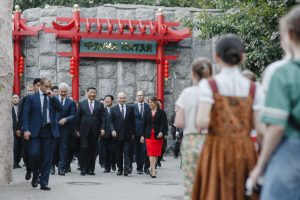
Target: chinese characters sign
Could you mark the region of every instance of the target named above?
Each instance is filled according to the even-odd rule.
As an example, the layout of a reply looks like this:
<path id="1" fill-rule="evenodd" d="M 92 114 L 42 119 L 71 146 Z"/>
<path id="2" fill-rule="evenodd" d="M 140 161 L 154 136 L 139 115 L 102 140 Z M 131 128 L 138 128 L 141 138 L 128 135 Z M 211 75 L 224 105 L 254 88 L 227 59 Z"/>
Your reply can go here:
<path id="1" fill-rule="evenodd" d="M 149 55 L 156 55 L 156 41 L 144 41 L 138 40 L 140 41 L 130 40 L 116 40 L 94 39 L 81 39 L 80 44 L 80 52 L 89 53 L 105 53 L 124 54 L 128 54 Z"/>

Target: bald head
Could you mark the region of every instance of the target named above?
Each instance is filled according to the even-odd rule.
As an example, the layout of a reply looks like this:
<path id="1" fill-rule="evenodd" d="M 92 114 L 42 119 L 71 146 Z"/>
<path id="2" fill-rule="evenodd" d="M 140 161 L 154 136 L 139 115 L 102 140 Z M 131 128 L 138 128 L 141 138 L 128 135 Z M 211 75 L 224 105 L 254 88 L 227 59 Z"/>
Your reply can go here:
<path id="1" fill-rule="evenodd" d="M 136 99 L 139 103 L 143 103 L 144 101 L 144 92 L 140 90 L 140 91 L 137 92 Z"/>
<path id="2" fill-rule="evenodd" d="M 119 94 L 118 92 L 118 103 L 122 105 L 124 105 L 126 102 L 126 94 L 124 92 L 120 92 Z"/>

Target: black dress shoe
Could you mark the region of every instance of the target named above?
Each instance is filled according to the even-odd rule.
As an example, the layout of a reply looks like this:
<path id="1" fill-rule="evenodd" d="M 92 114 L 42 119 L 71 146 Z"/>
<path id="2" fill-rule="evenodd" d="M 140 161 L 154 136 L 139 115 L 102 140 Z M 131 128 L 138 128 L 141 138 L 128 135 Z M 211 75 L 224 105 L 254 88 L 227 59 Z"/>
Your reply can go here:
<path id="1" fill-rule="evenodd" d="M 54 175 L 55 173 L 55 167 L 51 167 L 51 172 L 50 170 L 51 175 Z"/>
<path id="2" fill-rule="evenodd" d="M 141 170 L 137 170 L 137 174 L 143 174 L 143 171 Z"/>
<path id="3" fill-rule="evenodd" d="M 33 177 L 32 180 L 31 184 L 33 188 L 36 188 L 38 185 L 37 177 Z"/>
<path id="4" fill-rule="evenodd" d="M 125 169 L 124 174 L 124 176 L 127 176 L 132 173 L 132 171 L 128 169 Z"/>
<path id="5" fill-rule="evenodd" d="M 13 167 L 13 169 L 21 168 L 22 167 L 18 164 L 14 164 Z"/>
<path id="6" fill-rule="evenodd" d="M 118 171 L 117 175 L 120 176 L 123 174 L 123 171 Z"/>
<path id="7" fill-rule="evenodd" d="M 160 167 L 161 167 L 161 163 L 159 162 L 157 162 L 157 166 Z"/>
<path id="8" fill-rule="evenodd" d="M 149 169 L 145 169 L 144 172 L 149 175 L 150 174 L 150 170 Z"/>
<path id="9" fill-rule="evenodd" d="M 41 186 L 40 188 L 41 190 L 50 191 L 52 189 L 49 187 L 45 186 Z"/>
<path id="10" fill-rule="evenodd" d="M 64 176 L 65 176 L 65 174 L 64 170 L 59 170 L 58 173 L 59 175 Z"/>
<path id="11" fill-rule="evenodd" d="M 105 173 L 109 173 L 111 171 L 109 169 L 105 169 L 104 172 Z"/>
<path id="12" fill-rule="evenodd" d="M 95 173 L 91 171 L 87 172 L 88 175 L 95 175 Z"/>
<path id="13" fill-rule="evenodd" d="M 85 172 L 83 171 L 81 171 L 80 175 L 83 176 L 85 176 Z"/>
<path id="14" fill-rule="evenodd" d="M 30 180 L 31 178 L 31 172 L 29 171 L 27 171 L 25 175 L 25 180 Z"/>
<path id="15" fill-rule="evenodd" d="M 116 166 L 112 166 L 112 170 L 115 171 L 116 171 Z"/>

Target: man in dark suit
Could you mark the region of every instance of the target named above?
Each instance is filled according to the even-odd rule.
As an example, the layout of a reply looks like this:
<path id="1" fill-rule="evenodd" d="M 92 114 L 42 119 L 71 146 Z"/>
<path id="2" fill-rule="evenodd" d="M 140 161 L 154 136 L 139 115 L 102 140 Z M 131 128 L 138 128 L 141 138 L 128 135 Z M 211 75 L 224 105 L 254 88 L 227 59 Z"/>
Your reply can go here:
<path id="1" fill-rule="evenodd" d="M 22 168 L 21 167 L 19 164 L 21 160 L 22 146 L 22 141 L 21 130 L 19 124 L 19 96 L 16 94 L 15 93 L 12 97 L 12 111 L 13 127 L 14 143 L 13 147 L 14 161 L 13 167 L 14 169 L 18 168 Z"/>
<path id="2" fill-rule="evenodd" d="M 37 179 L 40 172 L 40 182 L 41 190 L 50 190 L 50 186 L 48 188 L 49 176 L 51 165 L 54 143 L 55 138 L 59 137 L 58 125 L 56 122 L 56 112 L 62 112 L 63 108 L 59 101 L 53 94 L 51 90 L 52 85 L 51 80 L 42 77 L 41 81 L 41 85 L 39 91 L 27 97 L 24 107 L 23 112 L 23 120 L 24 138 L 28 140 L 30 138 L 29 150 L 30 158 L 30 164 L 33 171 L 32 187 L 37 187 L 38 184 Z"/>
<path id="3" fill-rule="evenodd" d="M 64 111 L 61 113 L 57 113 L 56 118 L 57 121 L 59 125 L 59 129 L 60 135 L 58 146 L 59 144 L 59 159 L 58 174 L 64 176 L 65 174 L 67 157 L 68 149 L 68 143 L 69 137 L 72 133 L 72 130 L 74 130 L 74 121 L 76 117 L 76 111 L 77 111 L 75 102 L 69 99 L 68 96 L 69 87 L 66 83 L 63 83 L 59 84 L 59 94 L 58 98 L 60 103 L 63 105 Z"/>
<path id="4" fill-rule="evenodd" d="M 141 136 L 143 136 L 144 126 L 144 113 L 149 110 L 150 110 L 150 108 L 148 104 L 144 102 L 144 92 L 142 91 L 138 91 L 136 97 L 137 102 L 134 104 L 135 122 L 135 126 L 136 130 L 135 134 L 134 143 L 135 156 L 137 167 L 137 173 L 139 174 L 143 174 L 143 169 L 144 167 L 144 172 L 148 174 L 149 173 L 150 162 L 149 164 L 149 159 L 146 154 L 146 148 L 145 143 L 141 143 Z"/>
<path id="5" fill-rule="evenodd" d="M 112 132 L 110 124 L 110 116 L 111 108 L 113 104 L 114 98 L 112 95 L 106 95 L 104 99 L 105 107 L 105 130 L 105 134 L 101 136 L 102 143 L 104 147 L 103 150 L 104 148 L 103 156 L 104 154 L 104 165 L 105 169 L 104 173 L 109 173 L 111 170 L 116 171 L 116 163 L 115 146 L 115 142 L 113 139 L 111 134 Z"/>
<path id="6" fill-rule="evenodd" d="M 80 143 L 81 147 L 80 158 L 80 163 L 81 175 L 83 176 L 86 174 L 91 175 L 95 175 L 94 171 L 95 169 L 96 152 L 97 142 L 100 136 L 105 133 L 104 128 L 105 114 L 104 109 L 104 105 L 98 101 L 95 100 L 97 93 L 96 88 L 91 87 L 87 89 L 87 99 L 79 103 L 78 109 L 77 126 L 77 135 L 80 136 Z"/>
<path id="7" fill-rule="evenodd" d="M 38 92 L 39 90 L 41 79 L 39 78 L 35 78 L 33 82 L 33 85 L 29 85 L 27 88 L 27 96 L 25 96 L 23 97 L 19 107 L 19 119 L 18 121 L 19 129 L 21 129 L 23 133 L 24 132 L 23 125 L 23 120 L 22 118 L 23 114 L 23 110 L 27 97 L 35 92 Z M 29 148 L 30 138 L 29 140 L 25 140 L 23 137 L 23 160 L 25 164 L 26 168 L 26 171 L 25 180 L 30 180 L 32 171 L 30 166 L 29 157 Z"/>
<path id="8" fill-rule="evenodd" d="M 110 111 L 110 118 L 112 134 L 116 141 L 116 151 L 118 171 L 117 175 L 122 175 L 124 171 L 124 176 L 128 176 L 132 171 L 132 154 L 133 140 L 135 133 L 135 125 L 134 112 L 133 107 L 126 105 L 126 95 L 123 91 L 118 94 L 118 104 L 112 107 Z M 124 155 L 124 169 L 123 168 L 123 153 Z"/>

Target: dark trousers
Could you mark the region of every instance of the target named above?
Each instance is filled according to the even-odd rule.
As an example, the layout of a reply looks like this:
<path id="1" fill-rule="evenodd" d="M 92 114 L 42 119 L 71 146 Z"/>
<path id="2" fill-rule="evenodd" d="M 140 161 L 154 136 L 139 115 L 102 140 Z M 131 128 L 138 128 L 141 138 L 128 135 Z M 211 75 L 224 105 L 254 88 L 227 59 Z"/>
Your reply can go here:
<path id="1" fill-rule="evenodd" d="M 59 153 L 60 139 L 58 138 L 56 138 L 54 142 L 53 152 L 52 167 L 53 167 L 57 166 L 58 168 L 59 160 Z"/>
<path id="2" fill-rule="evenodd" d="M 14 165 L 19 165 L 20 161 L 21 161 L 22 151 L 23 142 L 22 141 L 22 137 L 17 137 L 15 134 L 14 137 L 13 151 L 14 159 Z"/>
<path id="3" fill-rule="evenodd" d="M 68 144 L 67 153 L 66 164 L 65 169 L 69 169 L 70 167 L 70 165 L 75 155 L 78 155 L 80 151 L 80 139 L 75 136 L 74 134 L 70 134 L 68 138 Z"/>
<path id="4" fill-rule="evenodd" d="M 26 171 L 29 172 L 31 172 L 32 171 L 30 165 L 29 153 L 30 145 L 30 140 L 27 140 L 23 139 L 23 159 L 26 167 Z"/>
<path id="5" fill-rule="evenodd" d="M 167 139 L 164 139 L 163 143 L 161 156 L 158 157 L 158 161 L 157 161 L 159 164 L 162 159 L 164 155 L 167 145 Z"/>
<path id="6" fill-rule="evenodd" d="M 114 141 L 110 138 L 106 139 L 102 139 L 103 147 L 104 147 L 103 149 L 104 161 L 104 165 L 106 170 L 110 170 L 112 166 L 115 166 L 116 164 L 116 154 L 115 145 L 115 141 Z"/>
<path id="7" fill-rule="evenodd" d="M 48 127 L 42 128 L 41 129 L 39 134 L 40 135 L 35 138 L 31 138 L 30 143 L 29 151 L 30 157 L 30 162 L 31 168 L 33 172 L 33 176 L 37 177 L 40 172 L 40 183 L 41 187 L 45 187 L 48 186 L 50 170 L 51 169 L 51 165 L 53 154 L 54 143 L 54 139 L 51 133 L 51 127 L 46 126 Z"/>
<path id="8" fill-rule="evenodd" d="M 80 155 L 80 165 L 81 171 L 88 172 L 86 171 L 94 172 L 95 168 L 96 152 L 97 144 L 99 135 L 97 134 L 90 133 L 86 136 L 81 136 L 80 139 L 81 150 Z"/>
<path id="9" fill-rule="evenodd" d="M 123 171 L 124 170 L 125 167 L 125 170 L 132 170 L 132 150 L 133 146 L 132 141 L 124 140 L 122 141 L 117 141 L 115 142 L 116 150 L 117 166 L 119 171 Z M 123 167 L 123 160 L 124 162 L 124 168 Z M 123 158 L 124 155 L 124 160 Z"/>
<path id="10" fill-rule="evenodd" d="M 60 135 L 59 144 L 59 167 L 58 165 L 59 170 L 63 171 L 63 173 L 66 168 L 66 164 L 68 149 L 68 143 L 69 133 L 66 131 L 60 131 L 61 137 Z"/>
<path id="11" fill-rule="evenodd" d="M 97 147 L 97 153 L 99 157 L 99 163 L 100 165 L 104 165 L 104 145 L 102 140 L 98 140 Z"/>
<path id="12" fill-rule="evenodd" d="M 137 165 L 137 170 L 140 170 L 147 169 L 149 168 L 148 163 L 149 163 L 149 159 L 146 152 L 146 144 L 140 142 L 141 136 L 135 136 L 134 141 L 135 160 Z"/>

